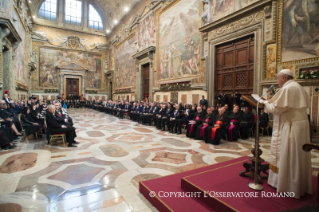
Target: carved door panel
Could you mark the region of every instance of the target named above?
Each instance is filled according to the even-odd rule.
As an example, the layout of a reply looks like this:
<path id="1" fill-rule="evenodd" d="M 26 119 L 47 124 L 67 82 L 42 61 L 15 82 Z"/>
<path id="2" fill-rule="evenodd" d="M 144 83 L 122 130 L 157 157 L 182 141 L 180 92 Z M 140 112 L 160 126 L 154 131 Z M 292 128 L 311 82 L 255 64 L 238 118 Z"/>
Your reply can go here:
<path id="1" fill-rule="evenodd" d="M 230 42 L 221 45 L 216 48 L 216 77 L 215 90 L 216 94 L 220 94 L 222 92 L 228 95 L 228 96 L 231 101 L 231 95 L 235 93 L 236 91 L 243 95 L 244 94 L 251 94 L 253 91 L 253 79 L 254 57 L 254 37 L 249 36 L 244 38 L 243 38 Z M 231 108 L 233 102 L 229 102 Z"/>
<path id="2" fill-rule="evenodd" d="M 148 64 L 147 66 L 143 66 L 143 97 L 147 96 L 145 95 L 149 96 L 149 72 L 150 68 Z"/>
<path id="3" fill-rule="evenodd" d="M 67 95 L 79 95 L 79 79 L 67 78 L 66 81 L 66 89 L 67 91 L 66 90 Z"/>
<path id="4" fill-rule="evenodd" d="M 199 105 L 199 94 L 193 94 L 192 97 L 192 104 L 196 104 Z"/>
<path id="5" fill-rule="evenodd" d="M 182 94 L 181 97 L 181 101 L 184 106 L 187 102 L 188 104 L 187 99 L 187 94 Z"/>

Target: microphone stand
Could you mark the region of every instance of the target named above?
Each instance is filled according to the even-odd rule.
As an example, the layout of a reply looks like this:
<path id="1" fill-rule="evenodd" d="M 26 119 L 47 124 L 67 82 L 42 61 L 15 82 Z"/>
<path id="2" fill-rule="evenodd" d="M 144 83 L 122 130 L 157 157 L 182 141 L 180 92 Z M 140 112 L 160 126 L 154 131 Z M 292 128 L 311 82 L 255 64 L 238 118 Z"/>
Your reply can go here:
<path id="1" fill-rule="evenodd" d="M 258 183 L 258 172 L 259 154 L 259 109 L 259 105 L 260 101 L 258 101 L 257 104 L 256 108 L 257 114 L 256 127 L 255 144 L 255 158 L 254 183 L 250 183 L 249 182 L 248 187 L 255 190 L 263 190 L 263 186 L 262 185 Z M 272 89 L 273 89 L 274 86 L 272 85 L 260 98 L 260 99 Z M 260 162 L 262 162 L 261 160 Z"/>

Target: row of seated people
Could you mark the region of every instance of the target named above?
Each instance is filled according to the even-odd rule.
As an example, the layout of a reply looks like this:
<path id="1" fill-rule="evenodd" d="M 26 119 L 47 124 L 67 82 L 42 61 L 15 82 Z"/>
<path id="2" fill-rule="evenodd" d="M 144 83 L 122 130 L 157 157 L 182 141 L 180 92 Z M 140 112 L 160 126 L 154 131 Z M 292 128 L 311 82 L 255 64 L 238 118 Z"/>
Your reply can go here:
<path id="1" fill-rule="evenodd" d="M 254 128 L 255 116 L 249 111 L 248 107 L 239 110 L 239 106 L 235 104 L 233 111 L 228 110 L 228 105 L 226 104 L 217 110 L 213 107 L 208 107 L 206 110 L 206 106 L 187 105 L 183 106 L 181 104 L 161 103 L 151 103 L 135 102 L 131 105 L 128 101 L 123 102 L 109 101 L 102 104 L 96 104 L 92 106 L 92 108 L 108 114 L 117 116 L 121 119 L 123 118 L 123 114 L 127 114 L 130 118 L 130 120 L 138 122 L 145 125 L 150 125 L 152 119 L 157 129 L 164 131 L 166 130 L 172 133 L 181 134 L 182 125 L 186 125 L 187 133 L 186 132 L 187 137 L 204 140 L 208 143 L 218 145 L 221 139 L 226 139 L 226 134 L 229 141 L 237 141 L 240 133 L 242 139 L 248 139 L 250 130 Z M 268 115 L 262 111 L 260 122 L 260 126 L 266 127 L 268 123 Z"/>
<path id="2" fill-rule="evenodd" d="M 25 133 L 26 136 L 42 132 L 43 133 L 47 133 L 47 138 L 49 143 L 50 134 L 59 132 L 68 134 L 66 135 L 70 147 L 75 147 L 74 144 L 75 143 L 74 139 L 76 136 L 74 128 L 70 130 L 69 129 L 55 130 L 58 126 L 51 120 L 46 122 L 48 126 L 49 131 L 45 127 L 45 118 L 48 114 L 47 105 L 45 101 L 37 101 L 33 99 L 32 100 L 28 100 L 20 101 L 9 101 L 8 103 L 4 100 L 0 102 L 0 121 L 1 125 L 0 130 L 0 145 L 2 149 L 10 149 L 16 147 L 15 143 L 15 139 Z M 61 103 L 55 100 L 52 105 L 54 108 L 54 116 L 57 122 L 61 125 L 60 128 L 63 126 L 71 126 L 68 128 L 72 128 L 73 123 L 71 117 L 68 116 L 67 110 L 61 107 Z"/>

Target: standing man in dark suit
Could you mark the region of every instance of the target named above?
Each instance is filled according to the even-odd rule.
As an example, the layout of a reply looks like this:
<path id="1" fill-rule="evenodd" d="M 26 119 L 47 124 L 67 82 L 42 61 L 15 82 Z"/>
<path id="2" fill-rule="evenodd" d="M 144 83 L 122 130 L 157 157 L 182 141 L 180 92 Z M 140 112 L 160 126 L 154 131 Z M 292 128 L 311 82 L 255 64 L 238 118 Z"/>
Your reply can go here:
<path id="1" fill-rule="evenodd" d="M 201 98 L 199 105 L 200 103 L 200 107 L 201 105 L 203 109 L 207 110 L 208 106 L 208 102 L 205 98 L 203 94 L 202 96 L 202 100 Z"/>
<path id="2" fill-rule="evenodd" d="M 54 105 L 50 105 L 48 109 L 49 112 L 46 114 L 47 130 L 47 139 L 49 143 L 51 133 L 52 134 L 61 133 L 66 133 L 66 137 L 68 144 L 69 142 L 68 147 L 77 147 L 73 144 L 79 144 L 79 142 L 76 142 L 74 139 L 76 136 L 75 128 L 70 126 L 64 125 L 63 125 L 57 121 L 57 119 L 55 116 L 55 107 Z"/>

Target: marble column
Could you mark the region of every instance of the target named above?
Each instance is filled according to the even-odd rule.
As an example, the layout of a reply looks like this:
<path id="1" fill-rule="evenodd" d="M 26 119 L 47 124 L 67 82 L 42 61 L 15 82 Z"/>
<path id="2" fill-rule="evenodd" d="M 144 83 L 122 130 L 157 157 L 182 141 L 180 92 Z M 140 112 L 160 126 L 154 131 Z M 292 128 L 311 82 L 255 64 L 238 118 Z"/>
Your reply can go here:
<path id="1" fill-rule="evenodd" d="M 4 46 L 6 43 L 9 49 L 11 45 L 11 43 L 8 43 L 8 44 L 2 40 L 6 37 L 6 36 L 10 34 L 10 30 L 7 28 L 1 28 L 0 26 L 0 46 L 1 50 L 0 50 L 2 55 L 1 56 L 2 61 L 0 61 L 2 65 L 1 66 L 1 72 L 0 70 L 1 77 L 3 84 L 3 91 L 7 89 L 8 89 L 8 84 L 3 82 L 5 82 L 4 76 L 5 78 L 4 69 L 5 71 L 7 67 L 8 68 L 7 63 L 4 62 L 7 61 L 6 57 L 8 57 L 8 53 L 11 53 L 9 52 L 3 52 Z M 5 92 L 0 92 L 0 99 L 4 98 L 3 97 L 3 93 Z M 11 58 L 11 55 L 10 56 Z"/>
<path id="2" fill-rule="evenodd" d="M 13 63 L 13 48 L 10 46 L 7 50 L 3 52 L 3 90 L 8 90 L 9 92 L 9 96 L 13 98 L 15 97 L 15 74 Z"/>
<path id="3" fill-rule="evenodd" d="M 82 18 L 83 28 L 86 28 L 84 29 L 88 28 L 88 18 L 89 10 L 87 1 L 83 1 L 82 4 L 83 2 L 83 14 Z"/>
<path id="4" fill-rule="evenodd" d="M 59 91 L 61 92 L 59 92 L 61 97 L 62 97 L 62 93 L 64 93 L 64 76 L 62 73 L 60 76 Z M 65 93 L 64 95 L 66 95 Z"/>
<path id="5" fill-rule="evenodd" d="M 82 76 L 82 86 L 81 93 L 80 96 L 82 93 L 84 97 L 85 95 L 85 86 L 86 80 L 86 76 L 84 76 L 86 75 Z"/>

